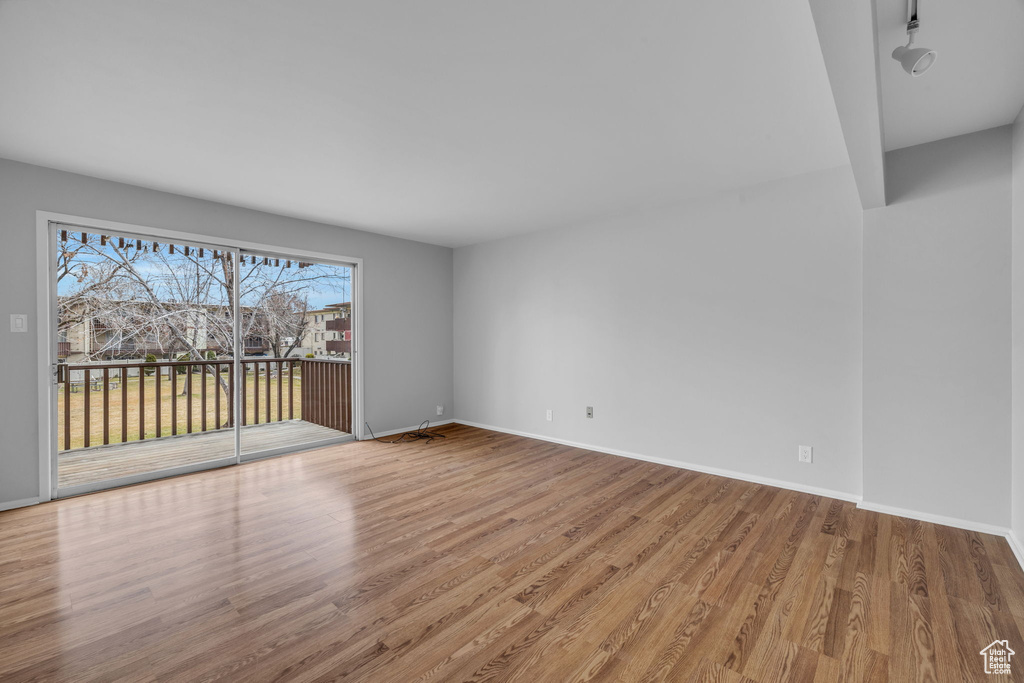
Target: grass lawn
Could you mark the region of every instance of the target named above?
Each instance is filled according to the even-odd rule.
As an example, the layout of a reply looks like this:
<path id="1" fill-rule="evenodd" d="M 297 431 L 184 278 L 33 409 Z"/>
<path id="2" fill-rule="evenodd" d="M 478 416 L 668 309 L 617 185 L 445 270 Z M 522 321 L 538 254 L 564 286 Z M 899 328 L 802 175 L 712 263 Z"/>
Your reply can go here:
<path id="1" fill-rule="evenodd" d="M 70 449 L 102 445 L 104 420 L 103 401 L 104 391 L 78 385 L 76 392 L 70 393 L 71 429 Z M 227 397 L 215 378 L 208 374 L 194 374 L 192 389 L 192 432 L 202 432 L 202 383 L 205 378 L 207 397 L 206 405 L 207 431 L 215 429 L 218 424 L 225 426 L 229 415 Z M 122 407 L 122 390 L 120 385 L 109 390 L 109 441 L 114 444 L 122 441 L 122 412 L 127 410 L 127 441 L 139 440 L 140 395 L 139 378 L 133 377 L 127 380 L 127 405 Z M 255 415 L 256 400 L 253 390 L 255 379 L 251 370 L 246 377 L 246 424 L 266 424 L 266 375 L 259 377 L 258 415 Z M 156 377 L 143 377 L 145 438 L 156 438 Z M 172 399 L 171 382 L 165 375 L 161 380 L 161 436 L 170 436 L 172 432 Z M 177 434 L 187 433 L 187 417 L 188 397 L 181 395 L 187 379 L 185 375 L 178 375 L 177 418 Z M 65 394 L 62 388 L 58 396 L 58 442 L 60 450 L 64 450 L 64 426 Z M 295 419 L 301 418 L 301 376 L 297 374 L 293 382 L 293 396 L 292 413 Z M 272 377 L 270 381 L 271 405 L 271 421 L 278 421 L 278 379 Z M 287 421 L 289 413 L 289 384 L 287 373 L 283 377 L 281 417 Z M 87 445 L 84 440 L 85 410 L 86 393 L 90 402 L 89 417 L 90 439 Z M 218 415 L 215 408 L 215 395 L 220 392 L 220 410 Z"/>

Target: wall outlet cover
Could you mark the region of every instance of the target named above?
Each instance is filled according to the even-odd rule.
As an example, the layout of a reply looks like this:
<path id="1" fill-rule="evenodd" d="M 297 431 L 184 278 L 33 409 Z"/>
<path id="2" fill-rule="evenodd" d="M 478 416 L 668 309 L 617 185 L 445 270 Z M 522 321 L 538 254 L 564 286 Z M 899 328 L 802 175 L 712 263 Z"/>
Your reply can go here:
<path id="1" fill-rule="evenodd" d="M 546 412 L 546 420 L 548 421 L 552 421 L 553 419 L 553 411 L 549 408 Z"/>
<path id="2" fill-rule="evenodd" d="M 813 447 L 802 445 L 798 447 L 798 458 L 800 462 L 809 463 L 813 463 Z"/>
<path id="3" fill-rule="evenodd" d="M 440 404 L 436 406 L 436 414 L 439 416 L 443 415 L 444 410 L 444 406 Z"/>

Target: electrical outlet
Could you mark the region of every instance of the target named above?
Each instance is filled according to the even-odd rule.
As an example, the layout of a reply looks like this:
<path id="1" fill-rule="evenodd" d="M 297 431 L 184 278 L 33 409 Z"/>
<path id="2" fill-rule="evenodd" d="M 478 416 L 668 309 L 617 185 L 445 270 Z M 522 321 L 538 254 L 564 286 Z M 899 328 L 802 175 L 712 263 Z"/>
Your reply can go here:
<path id="1" fill-rule="evenodd" d="M 551 409 L 547 409 L 546 412 L 546 420 L 549 421 L 553 421 L 553 412 Z"/>
<path id="2" fill-rule="evenodd" d="M 587 406 L 586 411 L 586 417 L 590 419 L 592 419 L 594 415 L 593 414 L 593 407 L 591 406 Z"/>
<path id="3" fill-rule="evenodd" d="M 805 463 L 813 463 L 813 447 L 802 445 L 798 447 L 798 461 Z"/>
<path id="4" fill-rule="evenodd" d="M 437 405 L 436 408 L 436 414 L 439 416 L 443 415 L 444 411 L 444 406 L 442 405 Z"/>

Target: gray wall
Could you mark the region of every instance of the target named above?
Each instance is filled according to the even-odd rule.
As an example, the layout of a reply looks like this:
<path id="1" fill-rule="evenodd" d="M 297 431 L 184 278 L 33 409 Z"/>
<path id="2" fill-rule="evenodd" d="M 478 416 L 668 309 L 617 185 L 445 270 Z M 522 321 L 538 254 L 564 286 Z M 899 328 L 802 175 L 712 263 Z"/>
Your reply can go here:
<path id="1" fill-rule="evenodd" d="M 859 495 L 867 502 L 999 526 L 1024 527 L 1024 411 L 1010 409 L 1024 391 L 1024 121 L 1007 127 L 889 153 L 890 206 L 861 213 L 849 168 L 816 173 L 625 217 L 458 249 L 449 249 L 316 224 L 0 160 L 0 303 L 3 376 L 24 393 L 0 392 L 0 503 L 37 496 L 36 337 L 7 332 L 7 313 L 35 313 L 35 213 L 38 209 L 363 257 L 365 261 L 367 418 L 376 430 L 404 427 L 431 416 L 437 402 L 465 421 Z M 815 446 L 815 464 L 797 463 L 797 444 Z M 593 421 L 583 417 L 587 404 L 596 407 Z"/>
<path id="2" fill-rule="evenodd" d="M 452 308 L 452 249 L 271 215 L 0 159 L 0 318 L 0 361 L 4 383 L 22 390 L 0 392 L 0 503 L 38 496 L 38 452 L 36 378 L 44 359 L 37 358 L 35 325 L 36 297 L 36 209 L 155 227 L 207 234 L 229 242 L 236 239 L 364 258 L 364 323 L 365 417 L 376 431 L 406 427 L 435 416 L 435 404 L 453 407 Z M 7 321 L 10 313 L 29 313 L 32 332 L 12 335 Z"/>
<path id="3" fill-rule="evenodd" d="M 643 214 L 457 249 L 455 253 L 455 378 L 458 419 L 661 458 L 725 469 L 858 495 L 861 489 L 861 211 L 851 171 L 847 168 L 812 174 Z M 797 462 L 799 444 L 814 445 L 814 465 Z M 587 405 L 595 406 L 595 419 L 584 418 Z M 547 408 L 554 409 L 554 421 L 544 420 Z"/>
<path id="4" fill-rule="evenodd" d="M 1010 129 L 1005 127 L 892 152 L 887 160 L 890 205 L 864 213 L 864 502 L 892 506 L 979 523 L 1008 526 L 1010 521 L 1010 424 L 1011 332 Z"/>
<path id="5" fill-rule="evenodd" d="M 1013 383 L 1012 418 L 1013 426 L 1012 449 L 1012 527 L 1018 539 L 1024 539 L 1024 109 L 1013 128 L 1012 175 L 1012 243 L 1013 265 L 1012 288 L 1013 323 Z"/>

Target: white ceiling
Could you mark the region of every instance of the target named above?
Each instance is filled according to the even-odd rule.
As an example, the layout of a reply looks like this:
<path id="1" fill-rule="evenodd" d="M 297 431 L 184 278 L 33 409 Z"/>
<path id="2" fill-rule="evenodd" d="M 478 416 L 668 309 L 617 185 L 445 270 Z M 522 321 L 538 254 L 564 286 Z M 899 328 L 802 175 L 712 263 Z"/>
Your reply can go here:
<path id="1" fill-rule="evenodd" d="M 452 0 L 410 1 L 254 0 L 0 0 L 0 156 L 208 199 L 445 245 L 457 246 L 576 222 L 849 163 L 807 0 L 750 0 L 700 3 L 669 0 Z M 944 46 L 941 30 L 926 23 L 925 39 Z M 957 61 L 949 48 L 937 66 L 939 77 Z"/>
<path id="2" fill-rule="evenodd" d="M 939 58 L 930 70 L 918 78 L 911 78 L 891 56 L 893 48 L 906 43 L 907 0 L 876 0 L 884 137 L 887 151 L 1012 123 L 1024 105 L 1024 0 L 919 0 L 920 29 L 915 44 L 938 50 Z"/>

